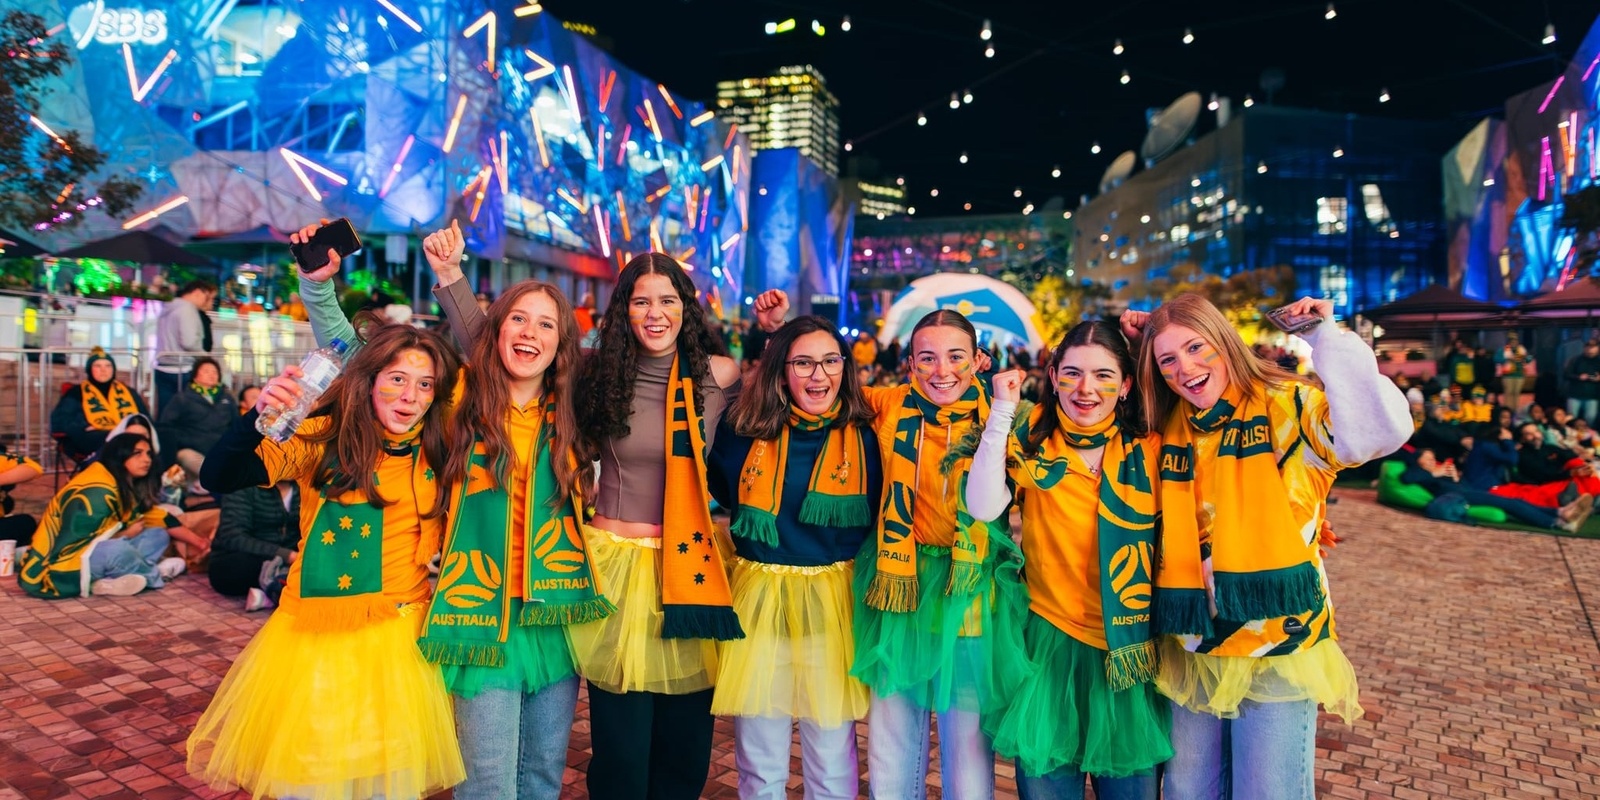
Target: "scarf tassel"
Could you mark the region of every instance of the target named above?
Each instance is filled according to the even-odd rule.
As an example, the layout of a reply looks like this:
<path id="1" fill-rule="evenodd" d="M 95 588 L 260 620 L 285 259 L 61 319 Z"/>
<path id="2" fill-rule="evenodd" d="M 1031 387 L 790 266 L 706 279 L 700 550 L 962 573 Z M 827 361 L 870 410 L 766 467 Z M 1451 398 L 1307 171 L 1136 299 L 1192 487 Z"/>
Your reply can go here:
<path id="1" fill-rule="evenodd" d="M 868 605 L 881 611 L 896 613 L 908 613 L 917 610 L 919 590 L 918 578 L 914 575 L 893 575 L 880 572 L 873 577 L 866 594 L 865 600 Z"/>
<path id="2" fill-rule="evenodd" d="M 1289 567 L 1249 573 L 1223 572 L 1214 573 L 1218 616 L 1231 620 L 1246 620 L 1267 619 L 1304 614 L 1317 609 L 1324 601 L 1322 584 L 1316 567 L 1309 562 Z"/>
<path id="3" fill-rule="evenodd" d="M 426 660 L 433 664 L 491 667 L 504 667 L 506 659 L 503 646 L 499 643 L 482 643 L 450 642 L 425 639 L 418 642 L 419 649 Z"/>
<path id="4" fill-rule="evenodd" d="M 948 589 L 948 594 L 953 597 L 963 597 L 973 594 L 981 584 L 983 576 L 982 565 L 978 563 L 964 562 L 957 562 L 952 565 Z"/>
<path id="5" fill-rule="evenodd" d="M 778 547 L 779 535 L 776 523 L 776 516 L 768 512 L 747 506 L 740 506 L 729 530 L 732 535 L 771 547 Z"/>
<path id="6" fill-rule="evenodd" d="M 1148 640 L 1116 649 L 1108 654 L 1106 660 L 1106 677 L 1112 691 L 1122 691 L 1153 680 L 1156 672 L 1156 650 L 1154 641 Z"/>
<path id="7" fill-rule="evenodd" d="M 398 618 L 398 609 L 393 599 L 386 599 L 380 592 L 362 597 L 299 597 L 294 612 L 294 629 L 305 632 L 346 632 L 360 629 L 368 625 Z"/>
<path id="8" fill-rule="evenodd" d="M 1161 587 L 1154 596 L 1154 628 L 1156 633 L 1175 635 L 1198 635 L 1209 638 L 1214 632 L 1206 589 L 1178 589 Z"/>
<path id="9" fill-rule="evenodd" d="M 555 604 L 524 602 L 518 620 L 518 626 L 563 626 L 581 624 L 600 620 L 605 618 L 616 611 L 615 605 L 608 599 L 603 596 L 597 596 L 577 603 Z"/>
<path id="10" fill-rule="evenodd" d="M 664 604 L 661 639 L 710 639 L 722 641 L 741 639 L 745 637 L 736 613 L 731 606 L 707 605 Z"/>
<path id="11" fill-rule="evenodd" d="M 814 492 L 807 495 L 802 504 L 799 514 L 800 522 L 812 525 L 835 527 L 866 527 L 872 523 L 871 507 L 865 495 L 830 495 Z"/>

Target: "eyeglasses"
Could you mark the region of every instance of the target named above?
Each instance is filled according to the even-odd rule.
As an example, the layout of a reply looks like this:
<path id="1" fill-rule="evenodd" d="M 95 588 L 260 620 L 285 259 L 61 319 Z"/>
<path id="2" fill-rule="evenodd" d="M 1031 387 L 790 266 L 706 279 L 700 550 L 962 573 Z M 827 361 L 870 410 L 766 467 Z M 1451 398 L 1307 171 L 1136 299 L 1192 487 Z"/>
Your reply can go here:
<path id="1" fill-rule="evenodd" d="M 804 358 L 790 360 L 786 362 L 789 367 L 797 377 L 804 378 L 813 377 L 819 365 L 826 376 L 837 376 L 843 371 L 844 359 L 838 356 L 829 356 L 820 361 Z"/>

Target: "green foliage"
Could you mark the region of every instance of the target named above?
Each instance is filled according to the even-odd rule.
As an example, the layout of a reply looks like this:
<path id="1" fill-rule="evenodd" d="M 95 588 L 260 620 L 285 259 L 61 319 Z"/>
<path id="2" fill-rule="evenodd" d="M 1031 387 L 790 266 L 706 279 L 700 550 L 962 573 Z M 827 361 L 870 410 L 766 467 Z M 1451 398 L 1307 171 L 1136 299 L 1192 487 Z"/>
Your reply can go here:
<path id="1" fill-rule="evenodd" d="M 108 260 L 89 258 L 79 259 L 80 271 L 72 280 L 81 295 L 88 296 L 96 296 L 108 294 L 122 285 L 122 279 L 116 268 Z"/>
<path id="2" fill-rule="evenodd" d="M 1097 283 L 1071 282 L 1058 273 L 1040 278 L 1028 292 L 1029 299 L 1033 303 L 1038 314 L 1041 335 L 1048 345 L 1053 345 L 1067 331 L 1085 318 L 1086 314 L 1096 312 L 1100 303 L 1111 297 L 1112 293 L 1109 288 Z"/>
<path id="3" fill-rule="evenodd" d="M 70 228 L 83 220 L 78 206 L 87 206 L 93 198 L 108 215 L 116 218 L 131 209 L 144 189 L 140 184 L 122 177 L 108 177 L 91 186 L 91 178 L 106 162 L 107 156 L 84 140 L 77 131 L 57 131 L 60 139 L 53 139 L 29 123 L 29 117 L 39 106 L 40 83 L 61 74 L 71 63 L 72 53 L 62 36 L 50 36 L 43 17 L 20 10 L 11 10 L 0 21 L 0 61 L 0 225 L 23 227 L 49 221 L 63 211 L 74 215 L 57 225 Z"/>
<path id="4" fill-rule="evenodd" d="M 1296 287 L 1296 277 L 1292 267 L 1283 265 L 1239 272 L 1225 279 L 1218 275 L 1204 272 L 1197 264 L 1185 263 L 1173 268 L 1168 277 L 1150 282 L 1150 293 L 1164 301 L 1185 293 L 1199 293 L 1213 303 L 1248 340 L 1253 340 L 1255 334 L 1267 329 L 1264 312 L 1292 301 Z"/>

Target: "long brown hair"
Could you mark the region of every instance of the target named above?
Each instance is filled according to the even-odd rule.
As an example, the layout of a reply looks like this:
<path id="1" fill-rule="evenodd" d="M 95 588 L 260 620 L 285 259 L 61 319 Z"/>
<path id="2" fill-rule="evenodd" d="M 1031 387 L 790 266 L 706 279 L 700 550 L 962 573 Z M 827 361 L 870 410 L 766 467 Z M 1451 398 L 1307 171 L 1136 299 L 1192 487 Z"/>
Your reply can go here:
<path id="1" fill-rule="evenodd" d="M 579 341 L 581 336 L 571 303 L 555 285 L 534 280 L 524 280 L 508 288 L 488 309 L 486 325 L 470 346 L 463 397 L 451 421 L 452 450 L 443 468 L 444 485 L 454 485 L 468 477 L 475 440 L 481 438 L 496 486 L 508 487 L 515 458 L 515 449 L 506 430 L 505 420 L 511 404 L 509 386 L 512 379 L 502 360 L 500 345 L 500 328 L 523 297 L 536 292 L 545 294 L 557 306 L 558 344 L 554 359 L 543 375 L 544 399 L 554 399 L 556 408 L 551 443 L 552 466 L 561 491 L 551 496 L 551 504 L 565 503 L 575 486 L 587 487 L 593 480 L 593 462 L 578 452 L 579 438 L 574 393 L 577 370 L 582 359 Z M 566 455 L 577 454 L 577 469 Z"/>
<path id="2" fill-rule="evenodd" d="M 382 454 L 384 431 L 373 414 L 372 395 L 377 376 L 406 350 L 418 350 L 431 357 L 436 373 L 434 387 L 435 400 L 422 417 L 420 441 L 428 465 L 445 465 L 449 454 L 447 420 L 460 363 L 452 347 L 440 333 L 384 321 L 372 312 L 361 312 L 354 322 L 364 344 L 346 364 L 344 370 L 310 411 L 312 416 L 328 414 L 332 422 L 322 431 L 304 437 L 312 443 L 330 443 L 313 479 L 331 496 L 359 490 L 371 504 L 381 508 L 390 504 L 376 492 L 373 469 Z M 433 508 L 422 513 L 424 518 L 435 518 L 445 513 L 449 492 L 439 491 Z"/>
<path id="3" fill-rule="evenodd" d="M 736 433 L 759 440 L 776 439 L 788 423 L 791 401 L 787 389 L 786 376 L 790 351 L 794 343 L 801 337 L 818 332 L 828 333 L 837 342 L 843 362 L 838 393 L 840 412 L 830 427 L 856 424 L 864 428 L 872 423 L 873 415 L 860 388 L 856 365 L 849 345 L 840 338 L 830 322 L 818 316 L 801 316 L 789 321 L 770 337 L 753 381 L 745 385 L 742 392 L 728 412 L 729 423 Z"/>
<path id="4" fill-rule="evenodd" d="M 1161 376 L 1154 350 L 1154 341 L 1166 328 L 1176 325 L 1192 329 L 1218 351 L 1228 371 L 1230 381 L 1239 382 L 1246 394 L 1264 387 L 1275 387 L 1294 382 L 1303 382 L 1301 378 L 1257 356 L 1250 350 L 1220 311 L 1200 294 L 1186 293 L 1167 301 L 1152 312 L 1143 331 L 1139 355 L 1139 368 L 1136 384 L 1143 389 L 1145 417 L 1151 426 L 1163 426 L 1182 401 Z"/>
<path id="5" fill-rule="evenodd" d="M 633 410 L 634 385 L 641 345 L 632 330 L 628 310 L 637 280 L 648 274 L 664 275 L 670 280 L 682 304 L 683 312 L 676 343 L 678 357 L 684 361 L 694 382 L 696 411 L 703 415 L 706 384 L 711 379 L 710 356 L 723 354 L 721 341 L 709 328 L 692 282 L 677 261 L 663 253 L 650 252 L 633 257 L 619 274 L 616 285 L 600 324 L 597 349 L 585 361 L 580 382 L 584 389 L 578 416 L 581 431 L 593 448 L 608 440 L 627 436 L 630 432 L 628 420 Z"/>
<path id="6" fill-rule="evenodd" d="M 1056 412 L 1060 402 L 1056 389 L 1055 371 L 1069 349 L 1084 346 L 1100 347 L 1112 354 L 1125 378 L 1134 378 L 1134 360 L 1126 340 L 1116 325 L 1105 321 L 1084 321 L 1070 329 L 1050 353 L 1045 367 L 1047 375 L 1040 404 L 1046 410 L 1041 416 L 1039 424 L 1030 429 L 1028 438 L 1022 444 L 1022 452 L 1029 457 L 1035 456 L 1044 442 L 1061 426 Z M 1122 430 L 1133 436 L 1144 436 L 1146 429 L 1138 383 L 1133 381 L 1127 396 L 1118 400 L 1115 409 L 1117 423 Z"/>

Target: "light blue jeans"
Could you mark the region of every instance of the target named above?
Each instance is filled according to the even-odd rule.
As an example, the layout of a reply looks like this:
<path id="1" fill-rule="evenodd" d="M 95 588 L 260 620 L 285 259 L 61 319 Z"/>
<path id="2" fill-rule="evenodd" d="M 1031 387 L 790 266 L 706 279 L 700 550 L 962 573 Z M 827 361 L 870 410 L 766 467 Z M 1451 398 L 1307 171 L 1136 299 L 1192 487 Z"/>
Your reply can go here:
<path id="1" fill-rule="evenodd" d="M 1164 767 L 1164 800 L 1315 800 L 1314 775 L 1317 705 L 1313 700 L 1268 703 L 1242 702 L 1237 719 L 1223 719 L 1190 711 L 1173 703 L 1171 737 L 1175 755 Z"/>
<path id="2" fill-rule="evenodd" d="M 923 800 L 926 796 L 926 778 L 930 757 L 930 710 L 918 707 L 903 695 L 884 697 L 873 692 L 870 705 L 868 753 L 870 794 L 876 800 Z M 979 712 L 952 708 L 936 715 L 939 733 L 943 795 L 948 800 L 992 800 L 994 793 L 994 754 L 991 743 L 981 729 Z"/>
<path id="3" fill-rule="evenodd" d="M 1017 784 L 1020 800 L 1084 800 L 1086 780 L 1093 783 L 1096 800 L 1157 800 L 1158 782 L 1154 769 L 1147 774 L 1116 778 L 1090 776 L 1069 766 L 1061 768 L 1043 776 L 1028 776 L 1019 766 L 1017 770 Z"/>
<path id="4" fill-rule="evenodd" d="M 1570 416 L 1583 419 L 1593 427 L 1597 422 L 1597 415 L 1600 415 L 1600 400 L 1594 399 L 1569 398 L 1565 401 Z"/>
<path id="5" fill-rule="evenodd" d="M 114 537 L 95 543 L 88 560 L 90 582 L 106 578 L 115 578 L 130 574 L 139 574 L 146 578 L 148 589 L 161 588 L 165 583 L 156 570 L 156 564 L 161 560 L 170 543 L 170 536 L 166 529 L 147 527 L 135 536 L 127 538 Z"/>
<path id="6" fill-rule="evenodd" d="M 467 778 L 453 790 L 455 800 L 557 800 L 561 795 L 569 739 L 578 693 L 578 679 L 575 675 L 532 694 L 500 689 L 485 689 L 471 699 L 454 696 L 457 733 Z"/>
<path id="7" fill-rule="evenodd" d="M 739 774 L 739 797 L 743 800 L 785 800 L 790 772 L 793 719 L 785 717 L 760 717 L 741 716 L 733 718 L 736 761 Z M 805 719 L 799 721 L 804 797 L 808 800 L 852 800 L 858 796 L 859 781 L 855 723 L 851 722 L 832 728 L 825 728 Z"/>

